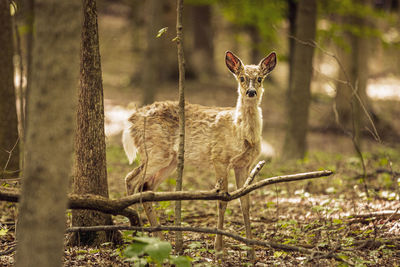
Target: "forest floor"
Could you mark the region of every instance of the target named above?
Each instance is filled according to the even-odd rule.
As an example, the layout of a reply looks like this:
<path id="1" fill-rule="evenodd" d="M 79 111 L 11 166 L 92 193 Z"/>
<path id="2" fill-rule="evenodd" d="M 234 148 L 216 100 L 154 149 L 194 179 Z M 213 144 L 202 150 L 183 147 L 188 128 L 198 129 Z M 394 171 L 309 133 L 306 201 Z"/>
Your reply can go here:
<path id="1" fill-rule="evenodd" d="M 317 256 L 256 246 L 256 266 L 296 266 L 300 265 L 321 266 L 400 266 L 400 204 L 399 199 L 400 143 L 392 140 L 380 142 L 366 137 L 361 148 L 367 173 L 366 180 L 362 181 L 363 168 L 354 150 L 351 138 L 328 130 L 332 120 L 332 98 L 320 93 L 314 93 L 310 112 L 310 132 L 308 136 L 308 154 L 304 160 L 287 162 L 279 159 L 284 137 L 285 99 L 285 84 L 279 83 L 287 77 L 278 71 L 272 77 L 272 81 L 265 84 L 266 90 L 263 101 L 264 123 L 263 138 L 275 149 L 275 154 L 257 176 L 256 180 L 279 175 L 327 169 L 335 172 L 329 177 L 265 187 L 251 193 L 251 218 L 252 232 L 255 239 L 278 242 L 338 255 L 342 262 L 331 259 L 321 259 Z M 105 98 L 108 178 L 110 197 L 115 199 L 125 195 L 124 176 L 137 165 L 129 166 L 121 144 L 121 132 L 125 119 L 129 114 L 128 109 L 141 104 L 142 89 L 130 83 L 131 76 L 129 46 L 129 32 L 126 20 L 106 17 L 100 20 L 100 40 L 102 44 L 102 61 Z M 184 255 L 189 256 L 195 266 L 241 266 L 252 265 L 245 256 L 249 247 L 225 236 L 225 252 L 223 260 L 217 261 L 213 247 L 214 235 L 184 232 Z M 124 248 L 132 242 L 131 232 L 123 231 L 125 245 L 117 246 L 107 243 L 99 247 L 65 247 L 64 266 L 137 266 L 123 255 Z M 227 71 L 224 76 L 210 83 L 187 82 L 186 91 L 188 101 L 210 106 L 234 106 L 236 101 L 236 85 Z M 216 228 L 216 201 L 182 201 L 183 225 Z M 3 202 L 0 205 L 0 254 L 15 245 L 15 223 L 17 215 L 17 205 Z M 191 166 L 185 166 L 183 190 L 205 190 L 213 188 L 215 181 L 214 174 L 207 170 L 199 170 Z M 400 106 L 398 101 L 388 100 L 375 100 L 373 106 L 378 115 L 392 126 L 394 132 L 400 133 Z M 225 216 L 225 231 L 245 236 L 239 201 L 235 200 L 229 203 Z M 155 204 L 162 225 L 173 225 L 174 202 L 166 201 Z M 177 99 L 177 82 L 158 86 L 155 100 Z M 159 191 L 173 191 L 175 187 L 174 174 L 160 185 Z M 0 256 L 0 266 L 13 266 L 15 252 Z M 124 217 L 114 216 L 115 225 L 129 225 Z M 174 233 L 163 232 L 164 238 L 174 246 Z M 231 174 L 228 187 L 230 192 L 236 188 Z M 377 216 L 374 212 L 389 211 L 389 215 Z M 139 208 L 142 220 L 147 223 L 143 211 Z"/>

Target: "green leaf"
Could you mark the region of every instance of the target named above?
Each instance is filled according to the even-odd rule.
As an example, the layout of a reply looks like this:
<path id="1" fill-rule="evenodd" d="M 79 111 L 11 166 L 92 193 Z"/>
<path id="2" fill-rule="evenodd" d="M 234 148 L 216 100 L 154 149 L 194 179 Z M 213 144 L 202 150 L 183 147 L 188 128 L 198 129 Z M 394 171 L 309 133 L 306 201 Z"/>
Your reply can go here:
<path id="1" fill-rule="evenodd" d="M 0 230 L 0 237 L 4 236 L 8 233 L 8 229 L 3 228 L 1 229 Z"/>
<path id="2" fill-rule="evenodd" d="M 153 259 L 157 262 L 161 264 L 163 263 L 164 259 L 168 258 L 170 253 L 172 249 L 172 247 L 169 242 L 161 241 L 157 242 L 154 242 L 150 244 L 147 245 L 144 249 L 147 254 Z"/>
<path id="3" fill-rule="evenodd" d="M 138 241 L 129 245 L 123 252 L 123 254 L 124 256 L 129 258 L 136 257 L 143 254 L 145 248 L 148 244 L 149 243 Z"/>
<path id="4" fill-rule="evenodd" d="M 98 249 L 91 249 L 93 250 L 89 250 L 90 255 L 91 254 L 95 254 L 100 252 L 100 250 Z"/>
<path id="5" fill-rule="evenodd" d="M 340 219 L 334 219 L 332 220 L 333 224 L 337 224 L 335 225 L 340 224 L 341 224 L 344 222 Z"/>
<path id="6" fill-rule="evenodd" d="M 165 27 L 163 28 L 162 28 L 159 30 L 157 35 L 155 36 L 158 38 L 160 38 L 163 34 L 167 32 L 168 28 L 169 27 Z"/>
<path id="7" fill-rule="evenodd" d="M 186 256 L 172 256 L 170 257 L 170 261 L 173 265 L 174 263 L 176 267 L 191 267 L 191 258 L 190 258 Z"/>
<path id="8" fill-rule="evenodd" d="M 287 253 L 283 251 L 275 251 L 273 257 L 276 258 L 280 258 L 282 256 L 286 255 Z"/>
<path id="9" fill-rule="evenodd" d="M 188 247 L 191 249 L 195 249 L 203 247 L 203 246 L 201 242 L 190 242 L 192 243 L 188 244 Z"/>

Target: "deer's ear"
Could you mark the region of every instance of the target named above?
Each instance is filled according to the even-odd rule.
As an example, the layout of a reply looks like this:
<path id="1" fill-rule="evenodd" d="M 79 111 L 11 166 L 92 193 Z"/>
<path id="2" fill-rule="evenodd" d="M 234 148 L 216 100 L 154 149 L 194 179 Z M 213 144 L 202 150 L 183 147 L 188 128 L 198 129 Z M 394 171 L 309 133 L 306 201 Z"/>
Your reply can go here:
<path id="1" fill-rule="evenodd" d="M 243 65 L 240 59 L 230 51 L 227 51 L 225 60 L 226 64 L 230 71 L 236 75 L 243 69 Z"/>
<path id="2" fill-rule="evenodd" d="M 269 55 L 262 60 L 261 61 L 259 64 L 261 70 L 264 76 L 268 74 L 275 68 L 277 60 L 276 59 L 276 54 L 275 52 L 271 52 Z"/>

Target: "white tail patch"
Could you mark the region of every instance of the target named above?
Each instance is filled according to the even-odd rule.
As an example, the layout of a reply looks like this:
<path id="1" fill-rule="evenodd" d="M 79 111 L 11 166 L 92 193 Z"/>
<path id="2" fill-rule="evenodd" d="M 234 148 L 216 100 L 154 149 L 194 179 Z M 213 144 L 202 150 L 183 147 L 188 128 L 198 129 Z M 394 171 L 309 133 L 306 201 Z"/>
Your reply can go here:
<path id="1" fill-rule="evenodd" d="M 129 126 L 124 129 L 122 137 L 122 141 L 124 149 L 129 161 L 129 164 L 132 164 L 136 157 L 137 149 L 134 143 L 134 141 L 130 133 L 130 126 Z"/>

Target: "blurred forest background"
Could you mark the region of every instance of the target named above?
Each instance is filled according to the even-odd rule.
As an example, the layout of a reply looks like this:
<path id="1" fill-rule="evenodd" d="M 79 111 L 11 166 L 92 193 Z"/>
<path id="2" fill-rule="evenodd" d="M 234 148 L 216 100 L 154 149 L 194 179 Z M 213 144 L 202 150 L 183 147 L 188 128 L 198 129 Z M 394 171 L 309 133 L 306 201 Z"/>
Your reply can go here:
<path id="1" fill-rule="evenodd" d="M 399 140 L 399 122 L 395 108 L 399 100 L 398 58 L 399 54 L 399 1 L 319 1 L 313 10 L 305 10 L 307 16 L 315 16 L 314 24 L 297 25 L 298 1 L 192 1 L 185 1 L 184 23 L 187 89 L 187 101 L 210 106 L 233 106 L 236 100 L 236 83 L 227 70 L 224 61 L 225 50 L 230 50 L 239 55 L 246 64 L 256 64 L 272 50 L 278 53 L 278 66 L 265 85 L 266 91 L 262 104 L 264 119 L 264 140 L 273 146 L 264 145 L 265 153 L 273 154 L 273 158 L 294 159 L 304 159 L 314 152 L 319 151 L 344 155 L 357 155 L 357 150 L 364 152 L 381 149 L 382 144 L 388 144 L 387 149 L 396 151 L 395 145 Z M 100 1 L 100 39 L 102 54 L 106 108 L 114 106 L 109 112 L 116 115 L 119 107 L 133 107 L 151 103 L 156 100 L 177 99 L 177 60 L 174 39 L 175 12 L 174 1 L 140 1 L 114 2 Z M 293 63 L 296 28 L 310 31 L 308 61 L 312 60 L 311 73 L 302 73 L 307 67 L 307 62 Z M 299 73 L 300 78 L 311 79 L 309 86 L 296 79 L 292 84 L 292 73 Z M 110 126 L 117 124 L 118 118 L 110 117 Z"/>
<path id="2" fill-rule="evenodd" d="M 252 197 L 251 218 L 258 238 L 302 245 L 312 244 L 320 248 L 332 247 L 343 242 L 355 249 L 342 254 L 356 262 L 394 266 L 400 262 L 398 239 L 369 246 L 358 241 L 380 238 L 389 240 L 400 233 L 397 212 L 399 208 L 400 158 L 400 0 L 268 0 L 186 0 L 184 8 L 184 48 L 186 60 L 186 98 L 188 102 L 211 106 L 234 106 L 237 98 L 237 84 L 225 64 L 225 51 L 230 50 L 240 57 L 245 64 L 256 64 L 273 50 L 278 54 L 278 64 L 264 84 L 265 91 L 262 103 L 263 117 L 263 158 L 270 160 L 259 175 L 265 177 L 329 168 L 335 172 L 333 178 L 283 185 L 253 193 Z M 175 0 L 97 0 L 97 8 L 104 101 L 108 188 L 111 199 L 125 195 L 124 177 L 131 170 L 122 148 L 121 133 L 132 109 L 155 101 L 178 100 L 178 73 L 175 37 L 176 5 Z M 1 68 L 0 79 L 5 82 L 14 70 L 14 84 L 2 85 L 13 90 L 0 90 L 0 166 L 3 170 L 0 178 L 17 177 L 22 163 L 23 144 L 15 146 L 18 136 L 16 118 L 4 115 L 18 114 L 20 134 L 24 120 L 24 94 L 29 91 L 32 54 L 32 1 L 27 0 L 22 9 L 12 8 L 13 58 L 14 69 Z M 188 201 L 183 203 L 183 221 L 195 225 L 215 226 L 214 203 Z M 208 189 L 214 186 L 214 176 L 207 171 L 185 166 L 184 190 Z M 196 262 L 205 264 L 214 258 L 211 250 L 195 250 L 201 247 L 212 247 L 212 237 L 201 239 L 200 234 L 185 235 L 192 245 L 184 251 Z M 290 260 L 295 266 L 305 259 L 284 253 L 258 251 L 257 255 L 266 264 L 278 264 Z M 239 202 L 229 205 L 226 218 L 228 228 L 242 233 Z M 65 265 L 74 266 L 69 262 L 83 263 L 89 259 L 96 261 L 96 255 L 66 251 Z M 245 263 L 240 245 L 232 241 L 229 245 L 232 253 L 225 265 Z M 16 214 L 15 204 L 2 205 L 1 223 L 15 222 Z M 168 201 L 158 204 L 162 222 L 170 223 L 174 206 Z M 160 191 L 172 191 L 174 187 L 174 176 L 160 186 Z M 378 211 L 390 211 L 386 217 L 373 217 L 372 213 Z M 345 221 L 350 215 L 361 215 L 356 221 Z M 126 223 L 125 219 L 114 217 L 116 223 Z M 1 46 L 12 45 L 0 39 Z M 109 261 L 117 261 L 113 254 Z M 0 239 L 7 235 L 0 232 Z M 234 188 L 230 182 L 229 191 Z"/>

